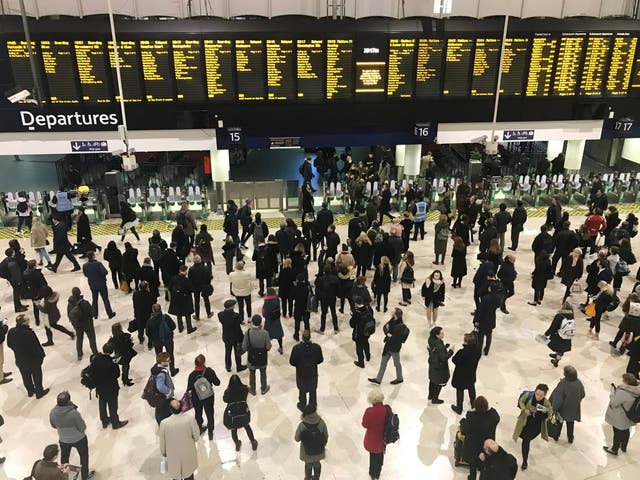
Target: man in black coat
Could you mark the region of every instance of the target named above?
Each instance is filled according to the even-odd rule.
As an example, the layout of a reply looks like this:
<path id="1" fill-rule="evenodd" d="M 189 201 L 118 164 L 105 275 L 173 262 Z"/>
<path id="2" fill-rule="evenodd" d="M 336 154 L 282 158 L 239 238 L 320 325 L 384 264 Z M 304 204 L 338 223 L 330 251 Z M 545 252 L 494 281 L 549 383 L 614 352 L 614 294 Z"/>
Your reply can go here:
<path id="1" fill-rule="evenodd" d="M 170 289 L 171 291 L 171 299 L 169 309 L 169 314 L 177 316 L 178 331 L 182 332 L 184 328 L 184 324 L 183 319 L 186 320 L 187 333 L 190 334 L 196 331 L 197 327 L 192 327 L 192 320 L 191 316 L 194 312 L 193 299 L 193 285 L 187 276 L 188 272 L 188 266 L 182 265 L 179 270 L 179 274 L 172 280 Z"/>
<path id="2" fill-rule="evenodd" d="M 72 295 L 68 298 L 67 311 L 67 315 L 76 333 L 76 345 L 77 357 L 79 361 L 83 359 L 83 343 L 84 335 L 86 334 L 93 356 L 99 353 L 97 348 L 95 330 L 93 318 L 93 309 L 90 303 L 84 299 L 79 287 L 72 287 Z"/>
<path id="3" fill-rule="evenodd" d="M 90 365 L 95 387 L 99 402 L 99 413 L 103 428 L 107 428 L 110 423 L 113 429 L 118 429 L 126 425 L 128 421 L 120 421 L 118 414 L 118 403 L 119 385 L 118 381 L 120 374 L 120 370 L 118 364 L 113 360 L 114 346 L 110 343 L 106 343 L 102 349 L 103 353 L 94 355 L 92 357 Z"/>
<path id="4" fill-rule="evenodd" d="M 325 259 L 330 257 L 335 259 L 337 255 L 338 248 L 340 245 L 340 239 L 339 235 L 335 232 L 335 225 L 331 224 L 327 229 L 326 244 L 326 250 Z"/>
<path id="5" fill-rule="evenodd" d="M 314 209 L 314 200 L 310 183 L 305 183 L 302 189 L 302 217 L 301 223 L 304 222 L 305 216 L 308 214 L 314 214 L 315 210 Z"/>
<path id="6" fill-rule="evenodd" d="M 334 220 L 333 213 L 327 207 L 327 203 L 323 201 L 321 210 L 316 214 L 316 219 L 320 234 L 321 243 L 323 247 L 325 244 L 325 239 L 327 235 L 327 230 L 329 226 L 333 224 Z"/>
<path id="7" fill-rule="evenodd" d="M 534 253 L 534 257 L 537 257 L 542 250 L 546 251 L 550 256 L 553 252 L 554 248 L 554 241 L 552 236 L 548 233 L 548 229 L 546 225 L 542 225 L 540 228 L 540 232 L 533 240 L 531 249 Z"/>
<path id="8" fill-rule="evenodd" d="M 47 266 L 47 268 L 55 273 L 61 262 L 63 257 L 65 257 L 71 261 L 74 267 L 71 272 L 80 271 L 80 265 L 71 253 L 72 246 L 68 239 L 68 231 L 69 229 L 65 223 L 60 221 L 54 215 L 53 220 L 53 250 L 56 254 L 56 260 L 52 266 Z"/>
<path id="9" fill-rule="evenodd" d="M 563 260 L 565 258 L 572 252 L 574 248 L 578 247 L 580 242 L 578 235 L 575 231 L 570 228 L 570 221 L 565 221 L 555 235 L 554 241 L 555 249 L 552 259 L 552 271 L 554 275 L 559 261 Z"/>
<path id="10" fill-rule="evenodd" d="M 352 329 L 352 339 L 355 343 L 357 357 L 357 361 L 353 361 L 355 365 L 361 368 L 365 367 L 363 360 L 370 361 L 370 351 L 369 340 L 370 332 L 365 331 L 365 325 L 372 320 L 375 329 L 375 322 L 372 309 L 369 305 L 365 305 L 361 296 L 356 295 L 353 297 L 354 309 L 350 321 L 350 325 Z"/>
<path id="11" fill-rule="evenodd" d="M 500 306 L 502 302 L 501 296 L 493 292 L 491 286 L 489 286 L 487 292 L 482 296 L 480 304 L 475 313 L 473 322 L 478 331 L 478 349 L 482 350 L 484 345 L 483 353 L 486 357 L 488 355 L 492 340 L 492 332 L 496 325 L 496 311 Z M 486 336 L 486 346 L 484 342 Z"/>
<path id="12" fill-rule="evenodd" d="M 523 207 L 523 203 L 521 200 L 517 200 L 517 205 L 513 212 L 511 220 L 511 246 L 507 248 L 513 251 L 516 251 L 518 246 L 520 233 L 524 230 L 524 225 L 527 220 L 527 210 Z"/>
<path id="13" fill-rule="evenodd" d="M 35 394 L 36 398 L 40 399 L 48 393 L 49 389 L 43 389 L 42 382 L 42 365 L 45 355 L 44 351 L 34 331 L 29 327 L 30 318 L 25 314 L 21 314 L 16 317 L 16 326 L 10 329 L 7 334 L 7 346 L 13 350 L 15 358 L 15 362 L 22 376 L 23 383 L 30 398 Z"/>
<path id="14" fill-rule="evenodd" d="M 349 221 L 348 226 L 348 237 L 351 241 L 351 245 L 353 245 L 355 241 L 360 234 L 366 226 L 364 224 L 364 220 L 360 216 L 360 211 L 358 207 L 354 213 L 354 217 Z"/>
<path id="15" fill-rule="evenodd" d="M 477 310 L 480 302 L 480 299 L 486 290 L 488 282 L 488 278 L 494 276 L 495 272 L 493 262 L 489 261 L 483 261 L 476 271 L 473 279 L 474 289 L 474 293 L 473 293 L 476 310 Z M 472 313 L 475 314 L 475 311 Z"/>
<path id="16" fill-rule="evenodd" d="M 168 289 L 173 278 L 178 275 L 181 262 L 176 251 L 177 245 L 175 242 L 171 242 L 169 248 L 163 251 L 160 257 L 159 263 L 163 282 L 165 289 Z M 166 294 L 164 298 L 168 300 L 168 294 Z"/>
<path id="17" fill-rule="evenodd" d="M 149 340 L 153 345 L 156 354 L 160 353 L 163 349 L 170 355 L 170 368 L 171 376 L 175 376 L 180 371 L 175 366 L 173 333 L 176 328 L 175 322 L 169 315 L 163 314 L 161 306 L 155 303 L 152 307 L 151 316 L 147 322 L 146 333 Z"/>
<path id="18" fill-rule="evenodd" d="M 320 305 L 321 311 L 321 323 L 319 333 L 324 334 L 326 323 L 327 310 L 330 310 L 335 334 L 339 332 L 336 310 L 336 299 L 340 285 L 340 281 L 329 265 L 325 265 L 323 269 L 323 274 L 317 278 L 315 282 L 316 292 L 316 296 Z"/>
<path id="19" fill-rule="evenodd" d="M 479 249 L 481 253 L 485 253 L 488 249 L 490 245 L 491 240 L 498 237 L 498 234 L 493 217 L 486 219 L 484 223 L 484 227 L 479 234 Z"/>
<path id="20" fill-rule="evenodd" d="M 243 323 L 238 313 L 233 310 L 237 302 L 235 299 L 229 299 L 224 302 L 224 310 L 218 313 L 218 319 L 222 326 L 222 339 L 225 346 L 225 367 L 228 373 L 231 371 L 231 355 L 232 349 L 234 354 L 237 372 L 241 372 L 247 368 L 241 361 L 241 345 L 244 335 L 241 326 Z"/>
<path id="21" fill-rule="evenodd" d="M 512 480 L 516 477 L 518 466 L 515 457 L 507 452 L 492 439 L 485 440 L 483 451 L 479 456 L 482 466 L 480 480 Z"/>
<path id="22" fill-rule="evenodd" d="M 287 230 L 287 226 L 284 222 L 280 224 L 280 228 L 275 234 L 276 240 L 278 247 L 278 252 L 280 256 L 280 263 L 293 247 L 290 243 L 289 236 Z"/>
<path id="23" fill-rule="evenodd" d="M 313 178 L 314 178 L 313 169 L 311 162 L 311 157 L 305 157 L 304 162 L 300 165 L 299 169 L 299 173 L 300 173 L 303 179 L 303 183 L 310 185 Z"/>
<path id="24" fill-rule="evenodd" d="M 499 240 L 500 246 L 504 250 L 505 239 L 505 235 L 507 230 L 508 224 L 512 222 L 512 217 L 510 213 L 506 210 L 506 204 L 502 203 L 499 206 L 499 211 L 494 216 L 494 221 Z"/>
<path id="25" fill-rule="evenodd" d="M 291 351 L 290 364 L 296 368 L 296 384 L 299 391 L 299 398 L 297 408 L 302 412 L 307 405 L 317 405 L 318 365 L 324 361 L 321 347 L 310 340 L 310 331 L 305 329 L 302 333 L 302 342 L 295 345 Z"/>
<path id="26" fill-rule="evenodd" d="M 34 305 L 34 309 L 33 312 L 36 326 L 40 326 L 39 315 L 39 310 L 35 305 L 36 300 L 38 299 L 38 295 L 42 288 L 42 287 L 47 286 L 47 282 L 39 267 L 38 269 L 36 260 L 30 260 L 26 269 L 23 274 L 23 280 L 25 284 L 25 290 L 28 294 L 29 298 L 31 298 Z"/>
<path id="27" fill-rule="evenodd" d="M 2 270 L 7 281 L 8 280 L 12 288 L 13 294 L 14 310 L 16 314 L 27 310 L 27 306 L 21 304 L 21 292 L 23 280 L 23 274 L 15 258 L 15 250 L 9 247 L 5 252 L 6 257 L 2 262 Z"/>
<path id="28" fill-rule="evenodd" d="M 514 283 L 518 273 L 515 270 L 515 256 L 511 255 L 507 255 L 505 258 L 498 271 L 497 276 L 501 282 L 504 290 L 501 306 L 501 311 L 506 314 L 510 313 L 506 310 L 506 299 L 514 295 Z"/>
<path id="29" fill-rule="evenodd" d="M 403 382 L 402 366 L 400 359 L 400 352 L 402 345 L 407 339 L 410 333 L 409 329 L 403 322 L 403 313 L 401 309 L 396 308 L 392 319 L 384 325 L 383 329 L 384 337 L 384 346 L 382 354 L 380 367 L 376 378 L 367 378 L 370 383 L 380 384 L 385 373 L 387 364 L 390 358 L 393 358 L 396 374 L 396 378 L 390 382 L 393 385 L 399 384 Z"/>
<path id="30" fill-rule="evenodd" d="M 391 193 L 389 189 L 389 186 L 386 182 L 382 187 L 380 194 L 379 219 L 379 224 L 382 225 L 384 215 L 388 216 L 392 221 L 394 217 L 390 214 L 391 208 Z"/>
<path id="31" fill-rule="evenodd" d="M 294 323 L 294 333 L 293 337 L 297 342 L 299 339 L 300 323 L 304 322 L 304 330 L 310 330 L 310 323 L 309 325 L 310 314 L 308 302 L 310 290 L 310 286 L 303 273 L 298 273 L 293 287 L 292 294 L 294 305 L 293 311 Z"/>
<path id="32" fill-rule="evenodd" d="M 146 281 L 141 281 L 139 284 L 139 289 L 134 292 L 132 297 L 133 305 L 134 318 L 137 325 L 139 343 L 142 344 L 144 340 L 145 331 L 147 323 L 151 315 L 152 310 L 152 306 L 157 300 L 150 291 L 149 283 Z M 152 346 L 151 337 L 148 340 L 148 349 L 151 350 Z"/>
<path id="33" fill-rule="evenodd" d="M 195 255 L 193 259 L 194 265 L 188 269 L 188 278 L 191 282 L 193 289 L 193 294 L 195 314 L 195 320 L 200 320 L 200 296 L 203 300 L 207 318 L 211 318 L 213 315 L 210 304 L 209 297 L 213 292 L 213 286 L 211 285 L 212 277 L 211 271 L 202 261 L 199 255 Z"/>

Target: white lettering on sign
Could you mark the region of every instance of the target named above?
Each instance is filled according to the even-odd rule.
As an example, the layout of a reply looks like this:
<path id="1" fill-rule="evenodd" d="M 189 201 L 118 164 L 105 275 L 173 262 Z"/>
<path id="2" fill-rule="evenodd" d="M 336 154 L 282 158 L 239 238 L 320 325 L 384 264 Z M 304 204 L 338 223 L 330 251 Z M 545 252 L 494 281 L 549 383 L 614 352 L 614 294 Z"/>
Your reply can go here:
<path id="1" fill-rule="evenodd" d="M 376 54 L 380 53 L 380 52 L 379 48 L 373 47 L 366 47 L 363 49 L 363 53 L 366 54 Z"/>
<path id="2" fill-rule="evenodd" d="M 36 127 L 44 127 L 48 130 L 53 130 L 59 126 L 69 127 L 102 126 L 118 125 L 119 120 L 117 114 L 113 113 L 109 114 L 103 113 L 102 114 L 96 113 L 86 114 L 77 112 L 66 114 L 35 114 L 29 111 L 20 111 L 21 125 L 31 131 L 36 130 Z"/>

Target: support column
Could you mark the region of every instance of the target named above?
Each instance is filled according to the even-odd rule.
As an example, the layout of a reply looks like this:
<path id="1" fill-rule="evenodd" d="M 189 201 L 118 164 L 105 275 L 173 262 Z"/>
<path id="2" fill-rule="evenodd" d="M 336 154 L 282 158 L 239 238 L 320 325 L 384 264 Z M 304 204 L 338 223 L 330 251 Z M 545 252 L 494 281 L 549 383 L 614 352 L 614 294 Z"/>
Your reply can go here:
<path id="1" fill-rule="evenodd" d="M 565 158 L 565 169 L 570 170 L 579 170 L 581 166 L 585 145 L 585 140 L 571 140 L 567 142 Z"/>
<path id="2" fill-rule="evenodd" d="M 397 171 L 397 179 L 401 180 L 404 176 L 404 172 L 406 152 L 406 145 L 396 145 L 395 158 L 395 163 Z"/>
<path id="3" fill-rule="evenodd" d="M 212 210 L 217 210 L 219 205 L 223 205 L 226 194 L 224 186 L 225 182 L 229 181 L 230 163 L 228 150 L 222 150 L 212 149 L 210 150 L 211 166 L 211 172 L 212 180 L 214 184 L 216 193 L 215 205 L 212 206 Z"/>
<path id="4" fill-rule="evenodd" d="M 421 157 L 422 145 L 419 144 L 415 145 L 405 145 L 405 154 L 404 158 L 405 166 L 405 172 L 404 172 L 406 176 L 415 177 L 419 174 Z"/>
<path id="5" fill-rule="evenodd" d="M 549 161 L 550 161 L 558 155 L 564 151 L 565 141 L 561 140 L 553 140 L 547 142 L 547 157 Z"/>

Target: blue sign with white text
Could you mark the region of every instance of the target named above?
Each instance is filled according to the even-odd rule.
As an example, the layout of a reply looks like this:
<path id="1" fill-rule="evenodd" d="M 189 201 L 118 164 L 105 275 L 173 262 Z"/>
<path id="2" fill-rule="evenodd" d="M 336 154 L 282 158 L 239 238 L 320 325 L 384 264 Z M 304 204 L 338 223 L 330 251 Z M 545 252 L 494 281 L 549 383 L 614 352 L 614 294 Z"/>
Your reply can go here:
<path id="1" fill-rule="evenodd" d="M 93 141 L 72 141 L 70 142 L 72 153 L 99 152 L 108 152 L 108 142 L 105 140 L 97 140 Z"/>
<path id="2" fill-rule="evenodd" d="M 533 140 L 535 131 L 533 130 L 504 130 L 503 133 L 503 141 L 514 141 Z"/>

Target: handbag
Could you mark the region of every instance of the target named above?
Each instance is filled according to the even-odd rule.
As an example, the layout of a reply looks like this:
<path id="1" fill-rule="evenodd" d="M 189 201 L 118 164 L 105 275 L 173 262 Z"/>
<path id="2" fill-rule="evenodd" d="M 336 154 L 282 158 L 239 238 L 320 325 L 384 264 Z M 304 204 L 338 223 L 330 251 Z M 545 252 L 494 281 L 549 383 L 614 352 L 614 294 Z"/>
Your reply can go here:
<path id="1" fill-rule="evenodd" d="M 129 333 L 137 332 L 138 330 L 138 322 L 135 318 L 129 322 L 128 325 L 127 329 Z"/>
<path id="2" fill-rule="evenodd" d="M 585 315 L 589 317 L 595 317 L 596 315 L 596 309 L 595 302 L 590 302 L 585 309 Z"/>
<path id="3" fill-rule="evenodd" d="M 183 413 L 193 408 L 193 403 L 192 399 L 191 394 L 189 391 L 185 391 L 180 401 L 181 405 L 181 412 Z"/>
<path id="4" fill-rule="evenodd" d="M 576 279 L 572 284 L 570 290 L 571 293 L 579 293 L 583 292 L 585 288 L 583 283 L 580 279 Z"/>
<path id="5" fill-rule="evenodd" d="M 121 280 L 120 285 L 120 290 L 127 294 L 130 293 L 130 288 L 129 283 L 125 280 Z"/>
<path id="6" fill-rule="evenodd" d="M 213 285 L 209 284 L 207 284 L 203 286 L 202 291 L 203 294 L 208 297 L 212 295 L 214 290 L 214 289 Z"/>

